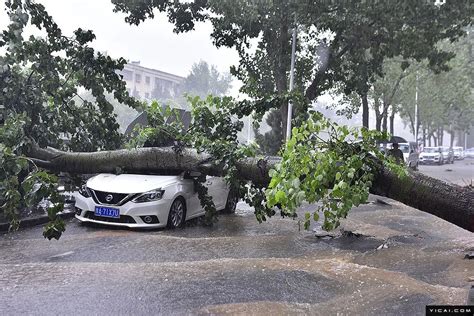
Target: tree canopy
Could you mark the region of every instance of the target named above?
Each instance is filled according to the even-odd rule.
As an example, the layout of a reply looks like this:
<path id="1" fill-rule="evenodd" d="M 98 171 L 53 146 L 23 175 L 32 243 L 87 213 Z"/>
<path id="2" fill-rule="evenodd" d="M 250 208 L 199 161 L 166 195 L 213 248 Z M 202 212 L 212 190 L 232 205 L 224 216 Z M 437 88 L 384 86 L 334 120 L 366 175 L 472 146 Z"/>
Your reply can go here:
<path id="1" fill-rule="evenodd" d="M 293 27 L 298 26 L 298 39 L 296 65 L 296 90 L 304 95 L 305 99 L 294 100 L 297 113 L 305 113 L 309 103 L 339 82 L 346 95 L 355 92 L 365 96 L 376 77 L 383 74 L 383 60 L 397 56 L 403 59 L 428 60 L 429 66 L 437 72 L 445 68 L 445 62 L 454 56 L 451 52 L 440 49 L 436 44 L 443 39 L 455 40 L 465 34 L 465 27 L 472 23 L 473 7 L 469 1 L 446 1 L 439 4 L 428 1 L 372 2 L 346 1 L 342 3 L 323 1 L 230 1 L 198 0 L 184 3 L 172 1 L 134 1 L 112 0 L 116 11 L 127 13 L 126 22 L 136 24 L 153 17 L 156 11 L 166 13 L 176 32 L 185 32 L 193 30 L 196 23 L 209 20 L 213 27 L 212 38 L 216 46 L 234 47 L 239 52 L 240 62 L 231 72 L 244 83 L 241 90 L 255 100 L 266 100 L 266 112 L 271 108 L 279 108 L 281 117 L 281 126 L 286 126 L 287 116 L 287 99 L 273 97 L 286 95 L 288 88 L 288 73 L 290 69 L 291 33 Z M 281 135 L 285 137 L 286 129 L 282 128 Z"/>
<path id="2" fill-rule="evenodd" d="M 232 79 L 230 73 L 220 73 L 217 68 L 213 65 L 210 66 L 207 62 L 201 60 L 197 63 L 194 63 L 190 72 L 184 81 L 181 88 L 181 92 L 194 96 L 198 96 L 204 98 L 210 95 L 219 96 L 223 96 L 228 92 L 231 87 L 231 83 Z"/>

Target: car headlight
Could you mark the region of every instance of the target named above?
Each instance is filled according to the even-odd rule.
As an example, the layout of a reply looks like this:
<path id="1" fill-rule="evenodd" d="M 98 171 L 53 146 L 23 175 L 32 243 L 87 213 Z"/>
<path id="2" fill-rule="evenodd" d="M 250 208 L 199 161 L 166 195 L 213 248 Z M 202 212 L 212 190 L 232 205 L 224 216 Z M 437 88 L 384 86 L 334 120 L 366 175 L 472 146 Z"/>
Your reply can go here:
<path id="1" fill-rule="evenodd" d="M 84 184 L 80 187 L 79 192 L 82 196 L 87 198 L 91 197 L 91 194 L 89 190 L 86 185 L 87 184 Z"/>
<path id="2" fill-rule="evenodd" d="M 139 203 L 155 201 L 162 199 L 163 195 L 165 191 L 160 189 L 156 189 L 158 190 L 152 190 L 144 193 L 133 199 L 132 202 Z"/>

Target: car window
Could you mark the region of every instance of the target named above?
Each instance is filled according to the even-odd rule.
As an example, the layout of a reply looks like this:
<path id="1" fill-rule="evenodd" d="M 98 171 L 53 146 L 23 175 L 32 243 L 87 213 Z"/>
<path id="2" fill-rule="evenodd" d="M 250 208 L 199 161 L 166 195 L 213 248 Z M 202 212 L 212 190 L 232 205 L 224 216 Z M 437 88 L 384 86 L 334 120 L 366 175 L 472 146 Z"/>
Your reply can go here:
<path id="1" fill-rule="evenodd" d="M 405 145 L 401 144 L 400 146 L 399 144 L 399 149 L 404 153 L 409 153 L 409 145 Z"/>

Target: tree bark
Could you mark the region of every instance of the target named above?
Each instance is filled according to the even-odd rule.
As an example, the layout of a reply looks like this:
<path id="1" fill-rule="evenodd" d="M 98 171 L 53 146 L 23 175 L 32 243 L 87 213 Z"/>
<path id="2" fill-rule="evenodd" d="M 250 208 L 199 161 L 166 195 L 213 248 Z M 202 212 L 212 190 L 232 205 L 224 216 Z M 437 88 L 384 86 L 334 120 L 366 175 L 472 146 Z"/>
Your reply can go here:
<path id="1" fill-rule="evenodd" d="M 423 147 L 427 146 L 426 145 L 426 128 L 423 128 L 422 131 L 423 142 L 421 143 L 423 143 Z"/>
<path id="2" fill-rule="evenodd" d="M 377 131 L 381 131 L 381 127 L 383 115 L 384 114 L 380 112 L 380 99 L 376 97 L 374 99 L 374 107 L 376 122 L 376 129 Z"/>
<path id="3" fill-rule="evenodd" d="M 368 93 L 364 93 L 361 97 L 362 105 L 362 124 L 365 128 L 369 129 L 369 110 L 367 94 Z"/>
<path id="4" fill-rule="evenodd" d="M 119 169 L 124 172 L 139 173 L 159 172 L 165 170 L 178 170 L 199 171 L 211 175 L 222 176 L 222 167 L 214 161 L 209 154 L 199 153 L 192 149 L 183 149 L 179 154 L 171 147 L 155 148 L 145 148 L 87 153 L 65 152 L 50 148 L 44 149 L 35 147 L 30 151 L 29 155 L 37 165 L 51 170 L 75 173 L 115 173 Z M 394 199 L 425 212 L 435 215 L 474 233 L 474 190 L 450 184 L 428 177 L 416 172 L 410 172 L 408 176 L 402 179 L 380 166 L 371 189 L 372 193 L 385 196 Z M 265 159 L 251 158 L 244 159 L 238 162 L 237 167 L 240 176 L 245 179 L 263 185 L 269 184 L 270 178 L 267 173 L 281 160 L 277 157 L 266 157 Z"/>
<path id="5" fill-rule="evenodd" d="M 395 135 L 394 132 L 394 120 L 396 111 L 395 110 L 394 106 L 392 104 L 391 108 L 390 123 L 390 133 L 391 135 Z"/>

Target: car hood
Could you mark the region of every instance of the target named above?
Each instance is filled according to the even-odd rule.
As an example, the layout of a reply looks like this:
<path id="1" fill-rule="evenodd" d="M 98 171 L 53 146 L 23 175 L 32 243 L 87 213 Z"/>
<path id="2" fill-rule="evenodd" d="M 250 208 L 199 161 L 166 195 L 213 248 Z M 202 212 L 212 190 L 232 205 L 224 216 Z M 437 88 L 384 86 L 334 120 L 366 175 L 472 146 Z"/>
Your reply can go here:
<path id="1" fill-rule="evenodd" d="M 117 175 L 111 174 L 100 174 L 87 181 L 87 187 L 91 188 L 91 189 L 105 192 L 120 193 L 141 193 L 164 187 L 181 179 L 181 176 L 170 176 L 148 175 L 126 174 Z"/>
<path id="2" fill-rule="evenodd" d="M 423 157 L 434 157 L 439 155 L 439 153 L 421 153 L 420 156 Z"/>

